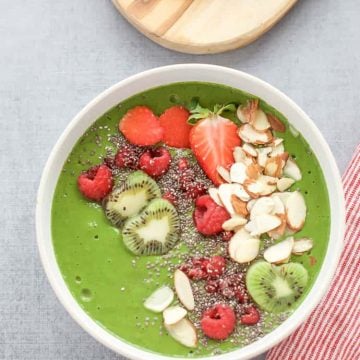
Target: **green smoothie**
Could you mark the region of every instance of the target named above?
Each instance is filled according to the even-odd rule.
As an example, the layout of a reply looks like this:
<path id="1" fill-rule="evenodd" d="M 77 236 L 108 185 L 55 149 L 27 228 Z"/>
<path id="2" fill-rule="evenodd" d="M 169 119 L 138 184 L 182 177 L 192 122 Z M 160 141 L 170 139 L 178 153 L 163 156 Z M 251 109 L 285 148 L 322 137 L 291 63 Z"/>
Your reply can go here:
<path id="1" fill-rule="evenodd" d="M 123 101 L 96 120 L 79 140 L 72 150 L 59 177 L 52 205 L 52 235 L 55 252 L 59 267 L 71 293 L 87 314 L 108 331 L 124 341 L 143 349 L 164 355 L 198 357 L 231 351 L 250 343 L 270 332 L 288 317 L 293 309 L 279 315 L 263 312 L 261 322 L 254 327 L 238 326 L 234 335 L 222 342 L 201 340 L 197 349 L 190 349 L 178 343 L 166 333 L 162 325 L 162 315 L 153 313 L 143 307 L 143 302 L 154 290 L 163 285 L 173 286 L 173 281 L 169 275 L 168 263 L 178 264 L 181 260 L 177 256 L 187 251 L 185 245 L 180 243 L 176 251 L 164 262 L 161 256 L 141 257 L 134 256 L 125 247 L 121 238 L 121 231 L 109 223 L 100 204 L 86 200 L 77 189 L 77 176 L 89 167 L 100 163 L 106 154 L 114 154 L 115 148 L 112 136 L 118 134 L 119 119 L 130 109 L 137 105 L 147 105 L 158 115 L 174 104 L 188 104 L 194 97 L 198 97 L 202 106 L 212 108 L 216 104 L 243 103 L 254 97 L 237 89 L 210 83 L 187 82 L 172 84 L 148 90 Z M 283 139 L 286 150 L 296 161 L 302 172 L 302 179 L 294 184 L 290 190 L 299 189 L 306 199 L 307 215 L 305 226 L 295 237 L 305 236 L 314 239 L 314 246 L 310 253 L 299 256 L 292 256 L 293 261 L 303 263 L 309 274 L 309 280 L 305 293 L 295 307 L 298 305 L 311 288 L 320 270 L 327 249 L 330 226 L 330 213 L 327 189 L 319 163 L 306 141 L 301 135 L 290 129 L 287 119 L 270 105 L 260 100 L 260 108 L 268 113 L 272 113 L 287 125 L 287 132 L 275 134 Z M 183 155 L 192 156 L 189 151 L 177 152 Z M 235 120 L 234 116 L 225 115 Z"/>

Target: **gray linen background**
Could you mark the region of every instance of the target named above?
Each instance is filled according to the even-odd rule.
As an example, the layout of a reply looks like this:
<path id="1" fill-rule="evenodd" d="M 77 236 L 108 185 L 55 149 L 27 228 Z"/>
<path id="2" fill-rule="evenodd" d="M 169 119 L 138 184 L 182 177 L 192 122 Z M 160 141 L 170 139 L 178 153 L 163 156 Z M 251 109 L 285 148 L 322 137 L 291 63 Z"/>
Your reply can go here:
<path id="1" fill-rule="evenodd" d="M 269 33 L 255 43 L 243 49 L 213 56 L 195 56 L 176 53 L 162 48 L 148 40 L 131 27 L 116 11 L 109 0 L 65 0 L 59 1 L 37 0 L 0 0 L 0 155 L 1 165 L 0 188 L 1 239 L 0 262 L 0 359 L 58 360 L 79 359 L 123 359 L 96 342 L 73 321 L 54 296 L 41 267 L 35 241 L 34 212 L 36 193 L 42 169 L 50 151 L 56 140 L 70 120 L 82 107 L 96 95 L 119 80 L 143 70 L 162 65 L 189 62 L 218 64 L 244 70 L 269 82 L 289 95 L 311 116 L 329 143 L 342 172 L 360 138 L 359 122 L 360 88 L 360 2 L 349 0 L 301 0 L 289 15 Z"/>

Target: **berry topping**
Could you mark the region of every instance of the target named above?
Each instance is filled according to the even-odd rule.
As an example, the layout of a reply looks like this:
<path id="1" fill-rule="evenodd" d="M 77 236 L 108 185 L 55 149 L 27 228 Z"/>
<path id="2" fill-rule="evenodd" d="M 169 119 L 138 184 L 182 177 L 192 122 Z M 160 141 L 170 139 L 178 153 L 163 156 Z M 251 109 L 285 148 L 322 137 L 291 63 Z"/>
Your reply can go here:
<path id="1" fill-rule="evenodd" d="M 232 308 L 223 304 L 219 304 L 205 311 L 201 320 L 200 324 L 204 334 L 210 338 L 218 340 L 223 340 L 227 338 L 233 331 L 235 326 L 236 320 L 235 314 Z"/>
<path id="2" fill-rule="evenodd" d="M 187 159 L 185 158 L 180 158 L 178 164 L 178 169 L 181 171 L 183 171 L 189 168 L 189 164 Z"/>
<path id="3" fill-rule="evenodd" d="M 196 179 L 196 176 L 192 168 L 185 168 L 185 164 L 188 166 L 188 164 L 181 160 L 179 162 L 179 168 L 180 166 L 184 167 L 184 170 L 182 170 L 178 180 L 180 189 L 185 192 L 188 197 L 194 200 L 200 196 L 205 194 L 207 190 L 206 185 L 202 182 Z"/>
<path id="4" fill-rule="evenodd" d="M 224 258 L 221 256 L 214 256 L 209 259 L 208 265 L 207 263 L 206 267 L 206 271 L 209 277 L 212 278 L 216 278 L 222 275 L 224 271 L 226 266 L 226 262 Z"/>
<path id="5" fill-rule="evenodd" d="M 207 292 L 211 294 L 217 293 L 219 288 L 219 282 L 216 280 L 208 280 L 205 286 L 206 293 Z"/>
<path id="6" fill-rule="evenodd" d="M 170 191 L 166 191 L 163 195 L 162 198 L 169 201 L 171 203 L 175 206 L 176 205 L 178 200 L 176 195 L 174 191 L 172 190 L 168 190 Z"/>
<path id="7" fill-rule="evenodd" d="M 80 192 L 86 197 L 91 200 L 98 201 L 102 200 L 111 190 L 113 185 L 112 175 L 111 171 L 108 166 L 104 164 L 102 165 L 93 167 L 79 175 L 77 182 Z"/>
<path id="8" fill-rule="evenodd" d="M 245 314 L 240 317 L 240 322 L 245 325 L 255 325 L 260 319 L 260 315 L 258 310 L 253 306 L 249 306 L 245 308 Z"/>
<path id="9" fill-rule="evenodd" d="M 238 301 L 242 303 L 248 301 L 248 295 L 246 291 L 243 279 L 243 275 L 240 273 L 229 275 L 223 279 L 219 280 L 219 293 L 226 298 L 230 299 L 234 298 L 238 300 Z"/>
<path id="10" fill-rule="evenodd" d="M 168 169 L 170 164 L 171 158 L 169 151 L 163 147 L 151 149 L 144 152 L 141 156 L 139 160 L 139 165 L 140 169 L 147 173 L 149 175 L 153 177 L 158 177 L 164 174 Z"/>
<path id="11" fill-rule="evenodd" d="M 122 168 L 127 168 L 134 169 L 134 170 L 138 168 L 139 157 L 141 153 L 141 149 L 138 147 L 128 144 L 126 144 L 118 150 L 117 154 L 115 156 L 114 160 L 115 166 L 121 169 Z"/>
<path id="12" fill-rule="evenodd" d="M 188 110 L 181 106 L 174 106 L 167 109 L 159 118 L 160 124 L 164 131 L 163 140 L 165 144 L 178 148 L 190 148 L 189 135 L 191 128 L 187 121 L 190 114 Z"/>
<path id="13" fill-rule="evenodd" d="M 192 258 L 190 261 L 182 265 L 181 264 L 180 270 L 181 270 L 192 280 L 202 280 L 207 278 L 208 276 L 206 268 L 209 261 L 207 258 Z"/>
<path id="14" fill-rule="evenodd" d="M 201 234 L 206 235 L 213 235 L 219 233 L 223 231 L 222 226 L 223 223 L 231 217 L 226 210 L 222 207 L 216 204 L 209 195 L 203 195 L 196 200 L 195 206 L 195 210 L 193 216 L 196 228 Z"/>
<path id="15" fill-rule="evenodd" d="M 230 231 L 225 231 L 221 233 L 221 237 L 224 242 L 226 242 L 230 241 L 231 237 L 232 238 L 234 234 L 234 232 Z"/>
<path id="16" fill-rule="evenodd" d="M 146 146 L 153 145 L 161 141 L 163 137 L 163 130 L 158 119 L 152 111 L 152 110 L 145 106 L 136 106 L 128 111 L 120 121 L 119 125 L 119 129 L 123 134 L 128 141 L 133 144 L 142 146 Z"/>
<path id="17" fill-rule="evenodd" d="M 190 140 L 191 148 L 198 162 L 206 174 L 215 185 L 220 185 L 223 181 L 218 173 L 217 169 L 220 165 L 226 169 L 234 162 L 233 151 L 235 147 L 241 145 L 241 141 L 237 133 L 237 126 L 231 121 L 219 115 L 226 107 L 219 109 L 213 113 L 198 106 L 200 112 L 199 117 L 204 116 L 192 129 L 190 133 Z"/>

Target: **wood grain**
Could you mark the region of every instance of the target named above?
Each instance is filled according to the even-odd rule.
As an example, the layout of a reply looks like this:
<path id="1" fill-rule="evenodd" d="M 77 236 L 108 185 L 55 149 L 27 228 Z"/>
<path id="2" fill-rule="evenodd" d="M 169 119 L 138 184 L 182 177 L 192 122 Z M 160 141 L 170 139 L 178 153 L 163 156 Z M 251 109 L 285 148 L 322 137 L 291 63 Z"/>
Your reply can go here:
<path id="1" fill-rule="evenodd" d="M 294 6 L 297 0 L 184 0 L 113 0 L 114 4 L 124 17 L 140 31 L 149 38 L 163 46 L 181 52 L 198 54 L 223 52 L 247 45 L 255 40 L 271 28 Z"/>

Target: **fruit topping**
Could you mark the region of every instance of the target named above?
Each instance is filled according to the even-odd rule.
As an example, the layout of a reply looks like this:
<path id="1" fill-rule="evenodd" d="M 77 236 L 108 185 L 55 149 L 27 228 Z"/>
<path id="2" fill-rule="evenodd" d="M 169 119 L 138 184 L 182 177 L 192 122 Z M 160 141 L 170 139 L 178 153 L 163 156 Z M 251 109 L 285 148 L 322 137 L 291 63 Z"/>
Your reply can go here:
<path id="1" fill-rule="evenodd" d="M 160 189 L 154 180 L 141 171 L 136 171 L 129 175 L 125 182 L 113 190 L 109 196 L 105 198 L 103 204 L 107 218 L 116 226 L 121 226 L 126 219 L 137 214 L 152 200 L 161 196 Z"/>
<path id="2" fill-rule="evenodd" d="M 172 302 L 174 298 L 174 294 L 172 290 L 167 286 L 162 286 L 156 290 L 146 299 L 144 303 L 144 307 L 154 312 L 158 313 L 164 311 Z"/>
<path id="3" fill-rule="evenodd" d="M 292 251 L 294 243 L 294 241 L 293 237 L 290 237 L 276 244 L 271 246 L 265 250 L 264 255 L 264 259 L 270 263 L 279 264 L 288 262 L 290 258 Z"/>
<path id="4" fill-rule="evenodd" d="M 168 201 L 173 205 L 175 206 L 177 203 L 178 199 L 176 193 L 172 189 L 167 191 L 163 194 L 162 198 Z"/>
<path id="5" fill-rule="evenodd" d="M 139 160 L 139 166 L 141 170 L 142 170 L 150 176 L 157 178 L 166 173 L 170 165 L 171 157 L 169 151 L 163 147 L 159 147 L 145 151 L 141 156 Z"/>
<path id="6" fill-rule="evenodd" d="M 313 246 L 313 242 L 312 239 L 306 238 L 302 238 L 294 241 L 293 247 L 292 250 L 292 254 L 297 255 L 301 255 L 311 250 Z"/>
<path id="7" fill-rule="evenodd" d="M 128 141 L 132 144 L 143 146 L 148 146 L 153 145 L 159 142 L 163 139 L 163 130 L 158 119 L 152 111 L 152 110 L 145 106 L 136 106 L 128 111 L 123 117 L 120 121 L 119 125 L 119 129 Z"/>
<path id="8" fill-rule="evenodd" d="M 200 324 L 204 334 L 210 338 L 218 340 L 223 340 L 227 338 L 233 331 L 235 327 L 236 321 L 235 313 L 231 307 L 224 304 L 219 304 L 205 311 L 202 317 Z"/>
<path id="9" fill-rule="evenodd" d="M 167 325 L 172 325 L 178 322 L 182 319 L 187 315 L 187 311 L 183 308 L 182 307 L 177 305 L 178 306 L 174 306 L 166 308 L 163 312 L 164 324 Z"/>
<path id="10" fill-rule="evenodd" d="M 234 299 L 241 303 L 244 303 L 248 301 L 248 295 L 246 291 L 243 277 L 243 273 L 234 273 L 236 274 L 229 275 L 222 279 L 218 280 L 218 293 L 227 299 Z"/>
<path id="11" fill-rule="evenodd" d="M 190 114 L 188 110 L 181 106 L 174 106 L 167 109 L 159 118 L 160 124 L 164 131 L 163 140 L 164 143 L 170 146 L 178 148 L 190 148 L 189 137 L 191 126 L 187 121 Z"/>
<path id="12" fill-rule="evenodd" d="M 240 320 L 241 324 L 248 325 L 254 325 L 258 323 L 260 319 L 260 314 L 256 307 L 253 306 L 249 306 L 245 308 L 245 314 L 243 314 L 240 318 Z"/>
<path id="13" fill-rule="evenodd" d="M 223 231 L 221 234 L 221 239 L 225 242 L 231 241 L 230 240 L 234 234 L 234 232 L 230 231 Z"/>
<path id="14" fill-rule="evenodd" d="M 226 169 L 234 162 L 233 151 L 236 146 L 240 146 L 241 142 L 237 134 L 237 128 L 236 124 L 220 115 L 222 111 L 227 110 L 226 106 L 222 108 L 216 107 L 213 112 L 203 108 L 198 105 L 193 111 L 189 121 L 195 118 L 200 119 L 194 126 L 190 133 L 190 142 L 191 148 L 198 162 L 206 174 L 215 185 L 223 184 L 223 179 L 219 174 L 217 168 L 221 166 Z"/>
<path id="15" fill-rule="evenodd" d="M 196 175 L 193 169 L 187 165 L 185 169 L 181 171 L 178 179 L 178 183 L 181 190 L 185 193 L 187 197 L 194 200 L 198 198 L 200 196 L 205 194 L 207 190 L 207 186 L 202 181 L 197 179 Z"/>
<path id="16" fill-rule="evenodd" d="M 308 280 L 308 274 L 306 269 L 300 263 L 290 263 L 279 266 L 272 265 L 264 261 L 260 261 L 251 265 L 246 274 L 246 287 L 254 301 L 262 308 L 267 311 L 277 313 L 290 309 L 293 304 L 298 300 L 303 293 Z"/>
<path id="17" fill-rule="evenodd" d="M 209 278 L 217 278 L 222 275 L 225 270 L 226 264 L 226 263 L 225 259 L 221 256 L 215 256 L 211 257 L 206 265 L 206 272 Z"/>
<path id="18" fill-rule="evenodd" d="M 124 244 L 130 251 L 137 255 L 158 255 L 166 253 L 175 245 L 179 238 L 180 226 L 179 217 L 175 208 L 171 203 L 163 199 L 154 199 L 149 204 L 140 214 L 129 218 L 125 223 L 122 232 Z"/>
<path id="19" fill-rule="evenodd" d="M 297 231 L 301 230 L 304 225 L 306 216 L 307 209 L 303 195 L 298 191 L 296 191 L 291 193 L 287 200 L 285 205 L 286 213 L 287 223 L 290 229 Z"/>
<path id="20" fill-rule="evenodd" d="M 141 154 L 141 148 L 138 147 L 130 144 L 126 144 L 120 148 L 116 154 L 114 158 L 114 164 L 117 168 L 121 169 L 123 168 L 138 169 L 139 163 L 139 158 Z"/>
<path id="21" fill-rule="evenodd" d="M 190 281 L 186 274 L 182 271 L 178 269 L 177 269 L 174 274 L 174 285 L 176 293 L 180 301 L 184 306 L 187 310 L 192 311 L 195 307 L 195 303 L 193 293 L 191 286 Z"/>
<path id="22" fill-rule="evenodd" d="M 104 165 L 95 166 L 84 172 L 80 174 L 77 180 L 77 184 L 80 191 L 85 197 L 91 200 L 98 201 L 102 200 L 111 191 L 113 184 L 112 175 L 111 171 L 109 167 L 103 164 Z"/>
<path id="23" fill-rule="evenodd" d="M 187 347 L 193 348 L 197 346 L 198 340 L 196 330 L 193 324 L 192 324 L 188 319 L 184 318 L 172 325 L 164 324 L 165 327 L 169 334 L 177 341 L 183 345 Z"/>
<path id="24" fill-rule="evenodd" d="M 204 195 L 196 199 L 195 206 L 195 210 L 193 216 L 195 225 L 198 231 L 202 234 L 208 236 L 217 234 L 223 231 L 222 224 L 230 218 L 228 212 L 221 206 L 215 203 L 209 195 Z"/>
<path id="25" fill-rule="evenodd" d="M 186 263 L 180 266 L 180 270 L 186 274 L 190 280 L 202 280 L 210 278 L 214 279 L 222 275 L 225 270 L 226 264 L 225 259 L 221 256 L 215 256 L 208 258 L 193 258 Z"/>

